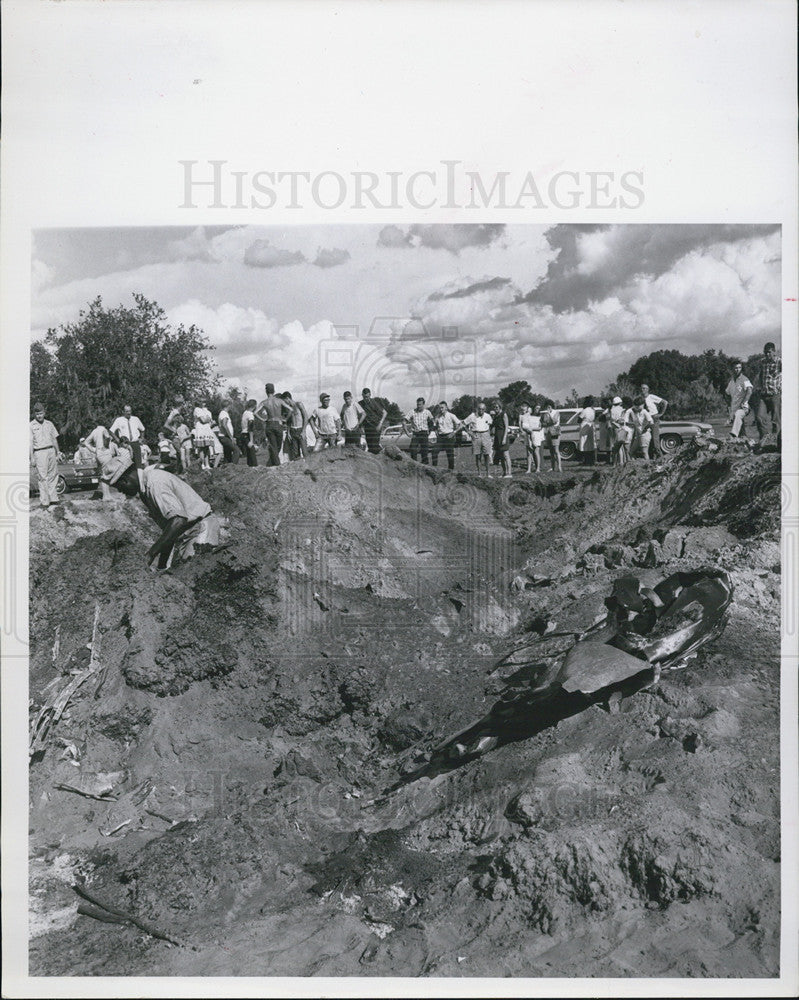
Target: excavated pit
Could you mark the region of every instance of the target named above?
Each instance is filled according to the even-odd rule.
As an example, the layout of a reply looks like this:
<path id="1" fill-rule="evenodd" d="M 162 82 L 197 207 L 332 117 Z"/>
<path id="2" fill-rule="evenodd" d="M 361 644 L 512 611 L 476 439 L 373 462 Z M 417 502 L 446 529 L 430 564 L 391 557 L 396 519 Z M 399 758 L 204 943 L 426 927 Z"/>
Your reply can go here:
<path id="1" fill-rule="evenodd" d="M 774 976 L 779 955 L 779 458 L 699 442 L 662 464 L 524 480 L 481 481 L 416 466 L 396 452 L 376 457 L 345 450 L 274 470 L 226 467 L 194 485 L 229 522 L 230 544 L 163 574 L 148 572 L 144 557 L 155 531 L 139 501 L 104 503 L 70 496 L 59 513 L 31 512 L 31 695 L 33 716 L 51 693 L 96 656 L 103 670 L 78 690 L 31 764 L 31 975 L 165 975 Z M 734 589 L 727 627 L 687 664 L 613 706 L 565 701 L 533 721 L 520 709 L 497 745 L 448 767 L 423 769 L 448 737 L 487 717 L 534 641 L 556 647 L 546 630 L 585 632 L 601 613 L 618 577 L 634 575 L 648 587 L 669 574 L 709 568 L 728 573 Z M 177 948 L 131 925 L 108 924 L 78 914 L 74 883 L 186 944 Z M 89 651 L 95 609 L 99 609 L 95 651 Z"/>

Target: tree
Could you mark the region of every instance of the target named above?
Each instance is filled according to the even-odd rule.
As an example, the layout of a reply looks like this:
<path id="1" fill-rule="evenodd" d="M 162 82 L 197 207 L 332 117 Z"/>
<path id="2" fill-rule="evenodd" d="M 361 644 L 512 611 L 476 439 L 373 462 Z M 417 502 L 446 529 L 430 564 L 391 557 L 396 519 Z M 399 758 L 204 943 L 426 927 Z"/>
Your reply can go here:
<path id="1" fill-rule="evenodd" d="M 404 418 L 404 412 L 395 401 L 390 401 L 387 397 L 376 396 L 371 397 L 378 402 L 386 411 L 386 425 L 401 423 Z"/>
<path id="2" fill-rule="evenodd" d="M 684 394 L 684 399 L 680 401 L 682 405 L 689 413 L 696 414 L 703 420 L 709 415 L 725 412 L 725 399 L 712 383 L 707 375 L 702 375 L 697 379 L 690 382 Z"/>
<path id="3" fill-rule="evenodd" d="M 76 322 L 49 330 L 43 342 L 31 347 L 31 397 L 42 401 L 61 432 L 63 443 L 68 446 L 98 423 L 109 424 L 127 403 L 140 418 L 152 439 L 164 420 L 169 403 L 178 392 L 188 399 L 212 396 L 220 383 L 209 353 L 213 349 L 200 328 L 168 325 L 163 309 L 140 294 L 134 294 L 134 307 L 104 308 L 100 297 L 92 301 Z"/>

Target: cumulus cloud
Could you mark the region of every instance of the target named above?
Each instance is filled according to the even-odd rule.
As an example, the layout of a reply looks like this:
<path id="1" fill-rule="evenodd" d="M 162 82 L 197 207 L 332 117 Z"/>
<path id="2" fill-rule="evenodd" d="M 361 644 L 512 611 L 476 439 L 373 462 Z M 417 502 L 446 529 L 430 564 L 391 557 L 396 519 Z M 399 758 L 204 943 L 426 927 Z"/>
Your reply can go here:
<path id="1" fill-rule="evenodd" d="M 173 261 L 212 261 L 218 258 L 213 251 L 213 243 L 208 238 L 204 227 L 198 227 L 185 238 L 172 241 L 168 244 L 168 258 Z"/>
<path id="2" fill-rule="evenodd" d="M 537 286 L 522 297 L 524 301 L 551 306 L 558 312 L 585 308 L 591 301 L 600 301 L 613 293 L 616 288 L 641 275 L 656 278 L 668 271 L 679 259 L 692 252 L 720 243 L 731 243 L 773 233 L 779 230 L 779 225 L 611 225 L 556 225 L 545 235 L 556 255 L 550 263 L 546 275 Z"/>
<path id="3" fill-rule="evenodd" d="M 424 247 L 432 249 L 444 249 L 455 255 L 469 247 L 486 247 L 498 240 L 505 230 L 505 224 L 413 224 L 405 231 L 394 225 L 384 226 L 378 237 L 377 245 L 381 247 Z"/>
<path id="4" fill-rule="evenodd" d="M 32 260 L 31 279 L 31 290 L 34 295 L 47 286 L 53 279 L 53 269 L 41 260 L 35 258 Z"/>
<path id="5" fill-rule="evenodd" d="M 301 251 L 291 251 L 273 246 L 268 239 L 257 239 L 247 247 L 244 256 L 244 263 L 250 267 L 267 268 L 294 266 L 305 262 L 306 258 Z"/>
<path id="6" fill-rule="evenodd" d="M 460 336 L 473 338 L 479 353 L 479 365 L 485 384 L 501 384 L 508 379 L 526 377 L 544 391 L 565 393 L 581 368 L 580 382 L 587 390 L 608 381 L 639 356 L 667 344 L 687 352 L 713 347 L 732 353 L 748 354 L 768 339 L 779 340 L 780 320 L 779 232 L 770 227 L 665 227 L 661 229 L 703 229 L 707 232 L 652 234 L 644 241 L 641 234 L 583 227 L 570 235 L 571 275 L 564 269 L 558 278 L 563 289 L 569 281 L 573 290 L 590 275 L 599 275 L 591 294 L 572 299 L 583 304 L 567 309 L 522 293 L 516 283 L 490 279 L 444 286 L 417 303 L 416 310 L 432 336 L 441 336 L 443 330 L 456 328 Z M 607 258 L 607 246 L 638 246 L 644 266 L 635 269 Z M 598 237 L 580 246 L 580 236 Z M 682 252 L 691 236 L 691 248 Z M 646 227 L 617 227 L 638 230 Z"/>
<path id="7" fill-rule="evenodd" d="M 312 263 L 316 266 L 322 268 L 332 268 L 343 264 L 350 259 L 351 256 L 348 250 L 339 248 L 319 248 L 316 257 Z"/>
<path id="8" fill-rule="evenodd" d="M 409 234 L 405 232 L 399 227 L 395 225 L 387 225 L 381 229 L 378 235 L 377 243 L 377 247 L 395 248 L 408 247 L 413 245 Z"/>

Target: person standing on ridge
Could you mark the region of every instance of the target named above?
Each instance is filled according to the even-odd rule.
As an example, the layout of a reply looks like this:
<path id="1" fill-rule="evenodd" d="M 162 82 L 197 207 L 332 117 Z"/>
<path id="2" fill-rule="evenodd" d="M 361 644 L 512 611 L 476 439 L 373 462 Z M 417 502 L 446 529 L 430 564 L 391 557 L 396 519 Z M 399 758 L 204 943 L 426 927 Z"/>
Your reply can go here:
<path id="1" fill-rule="evenodd" d="M 776 348 L 774 342 L 769 342 L 764 345 L 763 352 L 764 356 L 757 376 L 757 388 L 758 398 L 756 419 L 760 440 L 773 431 L 777 434 L 777 447 L 781 449 L 781 394 L 782 382 L 781 359 L 776 354 Z"/>
<path id="2" fill-rule="evenodd" d="M 486 412 L 486 406 L 485 402 L 479 402 L 473 412 L 463 421 L 463 426 L 470 432 L 472 440 L 472 448 L 477 472 L 480 477 L 489 477 L 488 464 L 491 451 L 490 444 L 490 431 L 492 423 L 491 415 Z"/>
<path id="3" fill-rule="evenodd" d="M 45 419 L 45 407 L 41 402 L 34 405 L 34 418 L 30 423 L 30 442 L 29 451 L 31 464 L 36 468 L 40 502 L 40 506 L 44 509 L 60 503 L 57 490 L 58 470 L 58 462 L 64 460 L 58 444 L 59 432 L 51 421 Z"/>
<path id="4" fill-rule="evenodd" d="M 337 446 L 341 430 L 341 422 L 339 414 L 330 404 L 330 395 L 323 392 L 320 396 L 320 406 L 315 409 L 311 417 L 312 426 L 317 439 L 314 451 L 320 451 L 326 448 L 332 448 Z"/>
<path id="5" fill-rule="evenodd" d="M 307 451 L 306 429 L 309 420 L 305 405 L 300 401 L 294 401 L 290 392 L 286 390 L 282 395 L 283 399 L 291 405 L 292 413 L 288 420 L 288 431 L 286 439 L 289 460 L 298 460 L 306 457 Z"/>
<path id="6" fill-rule="evenodd" d="M 457 416 L 449 410 L 447 402 L 443 400 L 439 403 L 437 413 L 434 419 L 436 434 L 436 440 L 432 447 L 432 465 L 437 468 L 439 452 L 443 449 L 446 455 L 449 471 L 454 471 L 454 451 L 457 431 L 461 429 L 463 425 Z"/>
<path id="7" fill-rule="evenodd" d="M 365 413 L 363 428 L 367 443 L 368 451 L 373 454 L 377 454 L 381 451 L 380 437 L 387 416 L 387 412 L 380 402 L 372 398 L 371 389 L 366 388 L 362 389 L 362 398 L 359 404 Z"/>
<path id="8" fill-rule="evenodd" d="M 403 423 L 405 431 L 410 437 L 410 458 L 416 462 L 420 456 L 422 464 L 428 465 L 428 448 L 430 431 L 433 426 L 433 417 L 431 411 L 425 407 L 425 398 L 419 397 L 416 401 L 416 407 L 405 416 Z"/>
<path id="9" fill-rule="evenodd" d="M 259 406 L 255 413 L 256 417 L 265 422 L 265 430 L 269 453 L 269 466 L 277 466 L 281 465 L 280 458 L 286 426 L 286 419 L 292 415 L 293 411 L 292 405 L 276 393 L 274 384 L 268 382 L 265 386 L 266 398 Z"/>
<path id="10" fill-rule="evenodd" d="M 652 419 L 651 434 L 651 457 L 656 460 L 661 459 L 660 431 L 660 420 L 664 415 L 669 404 L 667 400 L 650 392 L 648 384 L 641 384 L 641 395 L 644 401 L 644 406 Z"/>
<path id="11" fill-rule="evenodd" d="M 365 416 L 365 412 L 358 402 L 354 402 L 352 392 L 348 391 L 343 394 L 344 404 L 340 412 L 340 417 L 345 439 L 345 446 L 360 447 L 362 427 Z"/>
<path id="12" fill-rule="evenodd" d="M 744 427 L 745 418 L 750 409 L 749 402 L 753 389 L 753 384 L 743 373 L 741 362 L 735 362 L 732 367 L 731 378 L 724 392 L 730 397 L 729 421 L 731 425 L 730 437 L 739 438 Z"/>
<path id="13" fill-rule="evenodd" d="M 256 400 L 248 399 L 242 415 L 240 424 L 241 430 L 239 442 L 242 453 L 246 456 L 247 465 L 254 468 L 258 465 L 256 445 L 254 439 L 254 428 Z"/>

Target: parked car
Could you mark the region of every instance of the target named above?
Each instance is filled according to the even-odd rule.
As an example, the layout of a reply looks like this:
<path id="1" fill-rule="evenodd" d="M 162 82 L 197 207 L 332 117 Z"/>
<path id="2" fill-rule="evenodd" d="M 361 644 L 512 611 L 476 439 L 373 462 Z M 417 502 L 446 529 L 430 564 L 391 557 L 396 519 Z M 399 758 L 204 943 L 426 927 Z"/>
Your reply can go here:
<path id="1" fill-rule="evenodd" d="M 59 496 L 73 490 L 79 490 L 96 489 L 99 484 L 99 474 L 96 463 L 86 464 L 76 464 L 70 460 L 58 464 L 58 476 L 56 486 L 57 492 Z M 38 494 L 38 479 L 35 467 L 30 466 L 30 494 Z"/>
<path id="2" fill-rule="evenodd" d="M 660 420 L 660 444 L 661 452 L 665 455 L 673 454 L 680 446 L 699 434 L 714 435 L 712 424 L 690 420 Z M 569 459 L 575 458 L 578 452 L 579 430 L 578 409 L 565 408 L 559 410 L 561 425 L 561 431 L 559 449 L 562 458 Z"/>

